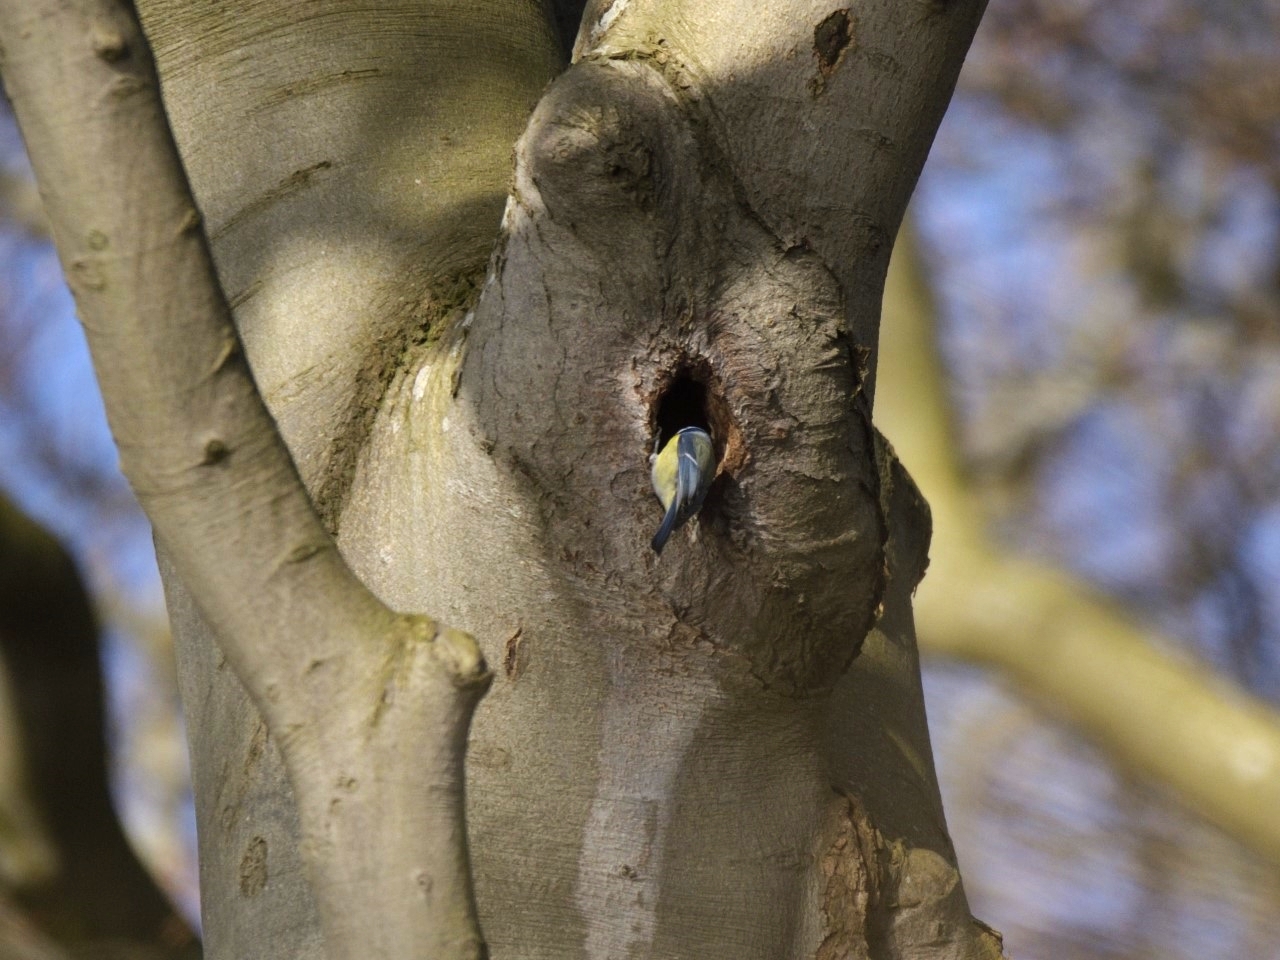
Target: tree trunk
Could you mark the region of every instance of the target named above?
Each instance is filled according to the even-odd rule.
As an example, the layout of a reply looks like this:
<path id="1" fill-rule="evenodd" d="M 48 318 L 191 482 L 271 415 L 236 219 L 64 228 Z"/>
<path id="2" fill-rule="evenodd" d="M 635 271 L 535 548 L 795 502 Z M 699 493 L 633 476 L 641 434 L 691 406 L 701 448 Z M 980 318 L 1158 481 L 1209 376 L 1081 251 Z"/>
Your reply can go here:
<path id="1" fill-rule="evenodd" d="M 497 676 L 470 732 L 466 806 L 480 923 L 494 957 L 998 957 L 998 938 L 970 920 L 934 779 L 908 603 L 928 545 L 927 509 L 869 420 L 880 297 L 892 239 L 981 12 L 980 0 L 870 3 L 855 10 L 807 0 L 771 3 L 617 0 L 588 7 L 574 65 L 542 92 L 558 68 L 556 41 L 538 3 L 387 3 L 372 11 L 332 2 L 231 4 L 139 3 L 161 72 L 166 106 L 254 376 L 317 509 L 353 571 L 392 610 L 422 610 L 474 635 Z M 273 687 L 207 597 L 171 532 L 165 583 L 179 648 L 197 794 L 206 952 L 210 957 L 320 957 L 326 948 L 303 865 L 357 854 L 360 837 L 317 834 L 311 796 L 354 804 L 363 785 L 317 781 L 317 766 L 279 759 L 296 729 L 273 716 Z M 680 426 L 704 424 L 716 440 L 719 473 L 703 511 L 657 558 L 647 545 L 661 513 L 648 488 L 648 452 Z M 321 905 L 331 935 L 351 915 L 397 921 L 367 874 Z M 436 748 L 406 738 L 398 761 L 411 772 Z M 542 93 L 516 150 L 516 174 L 509 185 L 509 148 Z M 302 843 L 293 792 L 306 792 Z M 333 691 L 371 681 L 339 675 Z"/>

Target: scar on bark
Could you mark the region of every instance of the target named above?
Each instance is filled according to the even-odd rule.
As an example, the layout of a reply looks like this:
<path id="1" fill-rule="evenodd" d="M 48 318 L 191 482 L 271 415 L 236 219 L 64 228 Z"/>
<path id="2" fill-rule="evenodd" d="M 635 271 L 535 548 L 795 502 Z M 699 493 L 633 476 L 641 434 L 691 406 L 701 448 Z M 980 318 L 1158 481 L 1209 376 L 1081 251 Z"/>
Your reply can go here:
<path id="1" fill-rule="evenodd" d="M 814 960 L 838 960 L 849 957 L 877 956 L 884 937 L 882 909 L 886 883 L 885 872 L 886 844 L 858 799 L 842 793 L 834 797 L 828 820 L 828 838 L 820 860 L 824 881 L 822 912 L 824 936 Z"/>
<path id="2" fill-rule="evenodd" d="M 815 97 L 825 91 L 826 81 L 834 72 L 854 40 L 854 22 L 849 13 L 848 8 L 835 10 L 816 26 L 814 32 L 814 54 L 818 63 L 818 72 L 809 82 L 810 91 Z"/>
<path id="3" fill-rule="evenodd" d="M 423 349 L 447 349 L 450 342 L 446 335 L 459 325 L 479 300 L 485 268 L 484 264 L 474 264 L 456 273 L 440 277 L 428 284 L 418 300 L 410 304 L 403 322 L 394 330 L 373 340 L 357 371 L 354 391 L 333 433 L 327 462 L 313 495 L 313 500 L 322 521 L 331 534 L 335 533 L 355 476 L 357 461 L 372 432 L 375 421 L 398 374 L 411 368 Z"/>
<path id="4" fill-rule="evenodd" d="M 938 945 L 930 932 L 946 928 L 945 916 L 954 916 L 944 904 L 958 888 L 959 876 L 954 866 L 925 848 L 912 849 L 901 840 L 888 840 L 881 832 L 859 797 L 838 789 L 829 808 L 818 856 L 822 877 L 822 939 L 812 960 L 850 960 L 905 955 L 923 931 L 931 945 Z M 946 955 L 979 960 L 1005 960 L 1002 935 L 978 919 L 966 916 L 973 929 L 955 929 L 953 940 L 957 950 Z"/>
<path id="5" fill-rule="evenodd" d="M 522 648 L 522 639 L 523 627 L 518 627 L 505 643 L 503 662 L 504 670 L 506 677 L 513 682 L 519 679 L 526 665 L 527 655 Z"/>
<path id="6" fill-rule="evenodd" d="M 268 874 L 267 861 L 267 841 L 262 836 L 254 836 L 250 841 L 241 860 L 239 881 L 241 893 L 246 897 L 256 896 L 266 886 Z"/>
<path id="7" fill-rule="evenodd" d="M 296 193 L 309 187 L 316 183 L 322 175 L 326 175 L 334 169 L 334 163 L 326 159 L 296 170 L 246 204 L 217 229 L 210 234 L 210 240 L 216 240 L 243 221 L 260 215 L 280 202 L 288 199 Z"/>

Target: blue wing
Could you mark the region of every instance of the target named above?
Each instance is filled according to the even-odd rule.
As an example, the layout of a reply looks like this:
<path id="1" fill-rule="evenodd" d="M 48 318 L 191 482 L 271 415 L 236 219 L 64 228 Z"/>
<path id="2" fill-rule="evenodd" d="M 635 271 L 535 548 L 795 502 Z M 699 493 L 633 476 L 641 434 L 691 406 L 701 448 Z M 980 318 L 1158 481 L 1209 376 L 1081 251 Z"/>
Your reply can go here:
<path id="1" fill-rule="evenodd" d="M 685 428 L 674 437 L 674 451 L 669 446 L 660 457 L 674 452 L 676 457 L 674 490 L 661 526 L 653 538 L 651 546 L 659 554 L 672 533 L 698 512 L 706 495 L 713 463 L 713 449 L 707 432 L 697 428 Z M 655 491 L 661 485 L 655 480 Z M 655 465 L 655 478 L 659 469 Z"/>
<path id="2" fill-rule="evenodd" d="M 701 489 L 702 468 L 698 459 L 698 452 L 694 438 L 682 433 L 678 439 L 678 453 L 676 495 L 676 500 L 681 506 L 681 517 L 676 524 L 679 525 L 695 514 L 701 505 Z"/>

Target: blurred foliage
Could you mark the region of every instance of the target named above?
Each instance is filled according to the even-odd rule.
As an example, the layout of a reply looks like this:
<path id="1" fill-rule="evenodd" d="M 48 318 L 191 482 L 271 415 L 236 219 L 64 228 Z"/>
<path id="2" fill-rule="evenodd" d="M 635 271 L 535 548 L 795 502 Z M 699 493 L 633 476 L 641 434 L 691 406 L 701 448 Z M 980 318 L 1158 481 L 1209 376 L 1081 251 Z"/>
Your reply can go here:
<path id="1" fill-rule="evenodd" d="M 1015 538 L 1085 570 L 1258 693 L 1280 696 L 1280 599 L 1270 587 L 1280 579 L 1280 59 L 1280 6 L 1273 2 L 1163 2 L 1135 5 L 1011 1 L 992 4 L 964 73 L 952 115 L 929 162 L 920 204 L 947 315 L 949 348 L 971 462 Z"/>
<path id="2" fill-rule="evenodd" d="M 990 6 L 914 202 L 939 302 L 959 430 L 973 479 L 1006 543 L 1074 569 L 1121 600 L 1177 643 L 1272 702 L 1280 700 L 1280 57 L 1280 4 L 1258 0 L 1166 0 L 1138 5 L 1002 0 Z M 980 671 L 934 663 L 926 682 L 948 813 L 975 912 L 1005 932 L 1009 952 L 1020 959 L 1280 957 L 1280 876 L 1251 853 L 1186 813 L 1161 790 L 1123 776 L 1098 752 Z"/>

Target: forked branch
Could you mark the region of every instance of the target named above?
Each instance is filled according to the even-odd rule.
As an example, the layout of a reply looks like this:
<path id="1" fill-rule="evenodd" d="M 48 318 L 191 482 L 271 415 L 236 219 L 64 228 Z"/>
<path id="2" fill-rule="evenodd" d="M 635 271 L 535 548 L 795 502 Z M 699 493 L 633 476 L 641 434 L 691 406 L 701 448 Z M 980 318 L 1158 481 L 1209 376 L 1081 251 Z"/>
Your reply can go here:
<path id="1" fill-rule="evenodd" d="M 124 469 L 166 550 L 282 749 L 300 804 L 308 860 L 332 957 L 472 957 L 482 955 L 468 870 L 463 812 L 462 762 L 469 719 L 489 677 L 472 637 L 387 609 L 352 574 L 319 520 L 247 366 L 163 109 L 151 54 L 127 0 L 0 0 L 0 67 L 35 168 L 57 247 L 84 323 Z M 352 905 L 352 889 L 381 907 L 375 911 Z"/>

